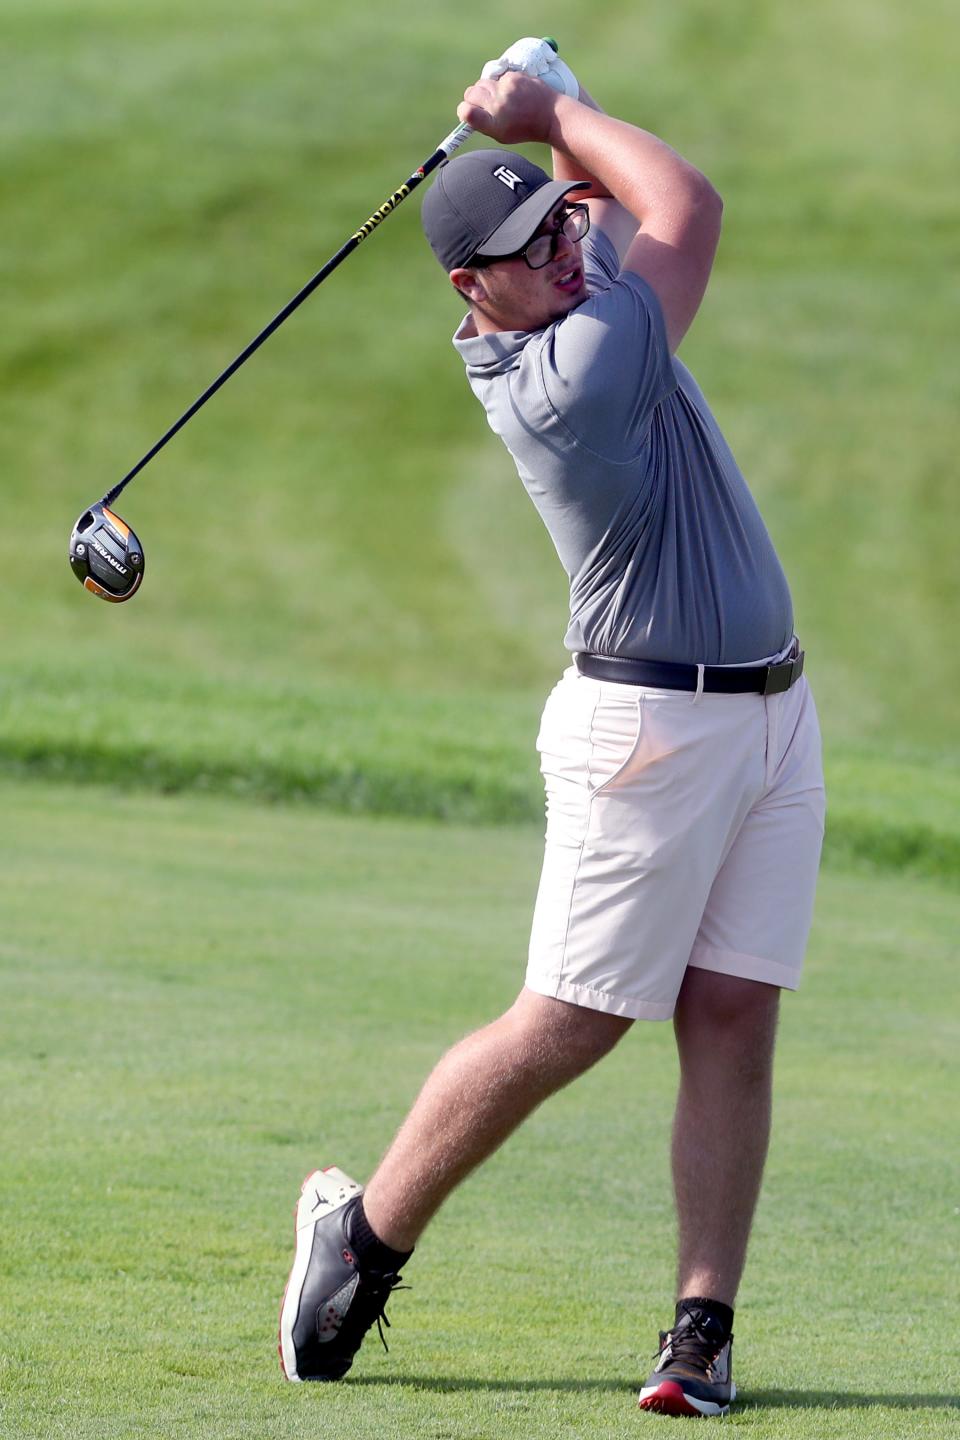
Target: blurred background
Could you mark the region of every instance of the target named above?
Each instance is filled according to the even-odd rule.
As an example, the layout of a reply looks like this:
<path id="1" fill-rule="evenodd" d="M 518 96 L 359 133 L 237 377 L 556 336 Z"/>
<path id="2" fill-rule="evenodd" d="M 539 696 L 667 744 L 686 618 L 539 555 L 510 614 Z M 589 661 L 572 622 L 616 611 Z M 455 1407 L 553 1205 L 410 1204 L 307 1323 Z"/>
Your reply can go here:
<path id="1" fill-rule="evenodd" d="M 74 518 L 112 484 L 450 129 L 465 84 L 518 33 L 556 33 L 565 57 L 604 106 L 661 134 L 709 175 L 726 199 L 725 235 L 705 305 L 683 347 L 753 487 L 788 574 L 827 742 L 834 843 L 960 869 L 950 826 L 957 799 L 958 646 L 958 187 L 957 30 L 946 1 L 651 3 L 646 6 L 494 3 L 468 13 L 437 5 L 341 7 L 226 0 L 5 0 L 0 461 L 5 494 L 1 760 L 14 773 L 312 799 L 340 808 L 498 820 L 540 815 L 540 787 L 532 746 L 541 699 L 564 665 L 565 580 L 539 521 L 468 388 L 450 342 L 460 309 L 420 234 L 417 196 L 383 226 L 132 484 L 117 507 L 146 545 L 146 583 L 131 605 L 107 606 L 82 593 L 65 562 Z"/>

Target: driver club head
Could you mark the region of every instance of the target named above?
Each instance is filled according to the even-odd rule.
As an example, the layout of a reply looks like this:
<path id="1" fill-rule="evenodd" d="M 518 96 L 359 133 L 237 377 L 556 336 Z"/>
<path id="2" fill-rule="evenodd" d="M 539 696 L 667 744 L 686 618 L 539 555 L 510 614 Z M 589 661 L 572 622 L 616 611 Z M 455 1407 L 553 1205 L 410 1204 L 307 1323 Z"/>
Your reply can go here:
<path id="1" fill-rule="evenodd" d="M 74 525 L 69 544 L 69 561 L 73 572 L 84 588 L 100 598 L 113 603 L 129 600 L 136 592 L 142 581 L 145 565 L 143 548 L 138 538 L 126 523 L 99 501 L 84 511 Z"/>

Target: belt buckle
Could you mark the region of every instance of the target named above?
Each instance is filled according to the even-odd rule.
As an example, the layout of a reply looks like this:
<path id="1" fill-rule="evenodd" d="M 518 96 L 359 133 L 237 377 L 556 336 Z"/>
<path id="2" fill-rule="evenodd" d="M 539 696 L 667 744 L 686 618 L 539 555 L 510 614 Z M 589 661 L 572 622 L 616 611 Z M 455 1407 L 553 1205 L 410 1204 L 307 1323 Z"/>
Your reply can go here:
<path id="1" fill-rule="evenodd" d="M 804 653 L 801 649 L 794 659 L 784 661 L 776 665 L 767 667 L 765 683 L 762 692 L 764 696 L 785 692 L 793 685 L 803 672 L 804 660 Z"/>

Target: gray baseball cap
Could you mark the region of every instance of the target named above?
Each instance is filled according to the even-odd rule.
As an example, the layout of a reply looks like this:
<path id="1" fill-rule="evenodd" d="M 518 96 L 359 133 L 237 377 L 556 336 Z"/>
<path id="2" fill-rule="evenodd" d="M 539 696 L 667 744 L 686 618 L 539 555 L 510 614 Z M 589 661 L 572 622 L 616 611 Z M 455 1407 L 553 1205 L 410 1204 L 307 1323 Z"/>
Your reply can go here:
<path id="1" fill-rule="evenodd" d="M 445 164 L 424 199 L 420 212 L 424 231 L 434 253 L 446 272 L 467 264 L 473 256 L 492 259 L 513 255 L 527 243 L 564 195 L 574 190 L 589 189 L 589 182 L 552 180 L 541 168 L 519 153 L 497 149 L 472 151 Z"/>

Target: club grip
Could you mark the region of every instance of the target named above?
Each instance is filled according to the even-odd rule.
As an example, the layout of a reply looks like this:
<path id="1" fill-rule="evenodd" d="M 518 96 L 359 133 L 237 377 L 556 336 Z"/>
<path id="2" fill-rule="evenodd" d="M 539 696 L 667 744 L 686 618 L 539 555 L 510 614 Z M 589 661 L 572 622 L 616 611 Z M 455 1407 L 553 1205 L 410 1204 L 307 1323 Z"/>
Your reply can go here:
<path id="1" fill-rule="evenodd" d="M 437 149 L 442 151 L 448 159 L 464 144 L 471 138 L 474 133 L 472 126 L 460 124 L 438 145 Z"/>

